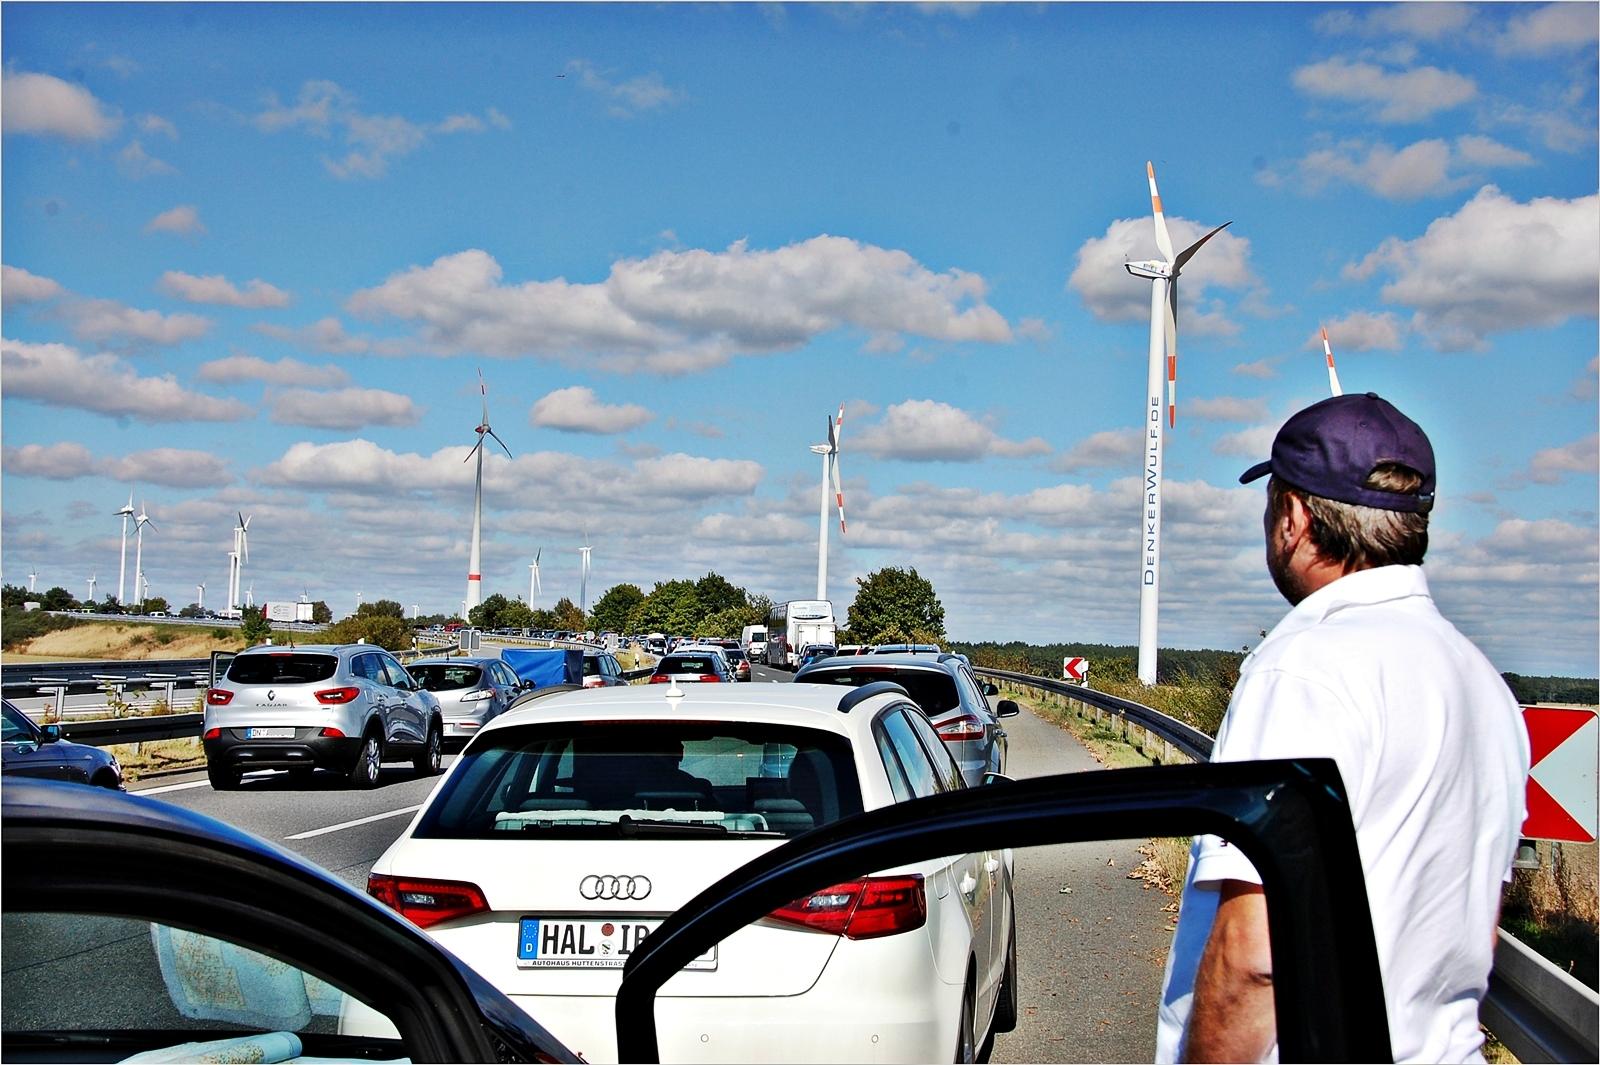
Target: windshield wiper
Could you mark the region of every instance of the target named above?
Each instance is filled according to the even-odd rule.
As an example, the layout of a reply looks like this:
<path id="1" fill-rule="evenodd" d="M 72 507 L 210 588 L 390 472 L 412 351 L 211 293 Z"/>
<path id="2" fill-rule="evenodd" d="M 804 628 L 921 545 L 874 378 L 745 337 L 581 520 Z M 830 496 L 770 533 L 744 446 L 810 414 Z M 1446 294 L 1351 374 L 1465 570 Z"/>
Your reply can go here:
<path id="1" fill-rule="evenodd" d="M 726 836 L 730 832 L 724 825 L 671 820 L 637 819 L 625 814 L 617 822 L 618 835 L 624 838 L 658 838 L 688 836 Z"/>

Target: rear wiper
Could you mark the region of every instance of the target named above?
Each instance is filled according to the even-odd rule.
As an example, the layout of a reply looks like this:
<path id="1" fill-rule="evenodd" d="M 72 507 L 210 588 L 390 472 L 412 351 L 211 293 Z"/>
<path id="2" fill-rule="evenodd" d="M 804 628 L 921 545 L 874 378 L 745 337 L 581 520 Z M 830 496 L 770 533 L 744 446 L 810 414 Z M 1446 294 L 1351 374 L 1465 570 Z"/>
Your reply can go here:
<path id="1" fill-rule="evenodd" d="M 719 824 L 698 823 L 679 821 L 647 819 L 636 819 L 624 814 L 617 823 L 619 835 L 625 838 L 662 838 L 692 836 L 728 836 L 728 828 Z"/>

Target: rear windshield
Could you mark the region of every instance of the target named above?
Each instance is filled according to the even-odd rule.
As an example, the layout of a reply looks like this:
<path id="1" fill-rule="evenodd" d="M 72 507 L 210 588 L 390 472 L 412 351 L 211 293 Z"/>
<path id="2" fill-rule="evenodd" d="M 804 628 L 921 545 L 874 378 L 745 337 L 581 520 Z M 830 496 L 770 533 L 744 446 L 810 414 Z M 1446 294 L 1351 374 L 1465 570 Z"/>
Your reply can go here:
<path id="1" fill-rule="evenodd" d="M 483 671 L 477 666 L 446 664 L 419 664 L 407 667 L 408 672 L 422 689 L 435 692 L 459 690 L 478 685 Z"/>
<path id="2" fill-rule="evenodd" d="M 656 674 L 687 674 L 706 675 L 718 672 L 718 667 L 712 655 L 675 655 L 662 660 L 655 670 Z"/>
<path id="3" fill-rule="evenodd" d="M 856 687 L 879 681 L 891 681 L 902 686 L 929 717 L 937 717 L 960 706 L 955 680 L 948 673 L 927 669 L 908 669 L 889 666 L 861 666 L 821 669 L 796 676 L 795 681 L 802 683 L 831 684 Z"/>
<path id="4" fill-rule="evenodd" d="M 583 676 L 590 676 L 603 675 L 600 658 L 594 655 L 586 655 L 583 659 Z"/>
<path id="5" fill-rule="evenodd" d="M 728 649 L 725 653 L 727 658 L 732 662 L 736 663 L 744 659 L 744 651 L 737 649 Z"/>
<path id="6" fill-rule="evenodd" d="M 849 741 L 830 733 L 784 725 L 702 722 L 607 722 L 528 726 L 491 733 L 466 753 L 424 815 L 415 834 L 418 838 L 788 838 L 862 810 Z"/>
<path id="7" fill-rule="evenodd" d="M 233 659 L 226 675 L 228 680 L 241 684 L 285 684 L 322 682 L 332 677 L 337 670 L 338 660 L 334 655 L 288 652 L 272 652 L 263 654 L 241 654 Z"/>

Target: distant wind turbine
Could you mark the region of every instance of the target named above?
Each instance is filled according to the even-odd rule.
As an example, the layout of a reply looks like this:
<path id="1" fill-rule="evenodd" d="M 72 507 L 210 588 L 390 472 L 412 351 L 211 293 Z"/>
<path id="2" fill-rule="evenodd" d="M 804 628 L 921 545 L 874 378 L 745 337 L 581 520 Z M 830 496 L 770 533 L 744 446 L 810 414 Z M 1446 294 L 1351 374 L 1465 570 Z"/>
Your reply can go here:
<path id="1" fill-rule="evenodd" d="M 122 518 L 121 560 L 119 568 L 118 601 L 119 607 L 125 605 L 126 552 L 128 535 L 128 521 L 135 513 L 132 503 L 132 491 L 128 503 L 113 514 Z"/>
<path id="2" fill-rule="evenodd" d="M 196 606 L 203 617 L 204 612 L 204 593 L 207 586 L 202 582 L 197 584 L 198 597 Z"/>
<path id="3" fill-rule="evenodd" d="M 145 512 L 145 503 L 141 501 L 140 510 L 135 520 L 136 532 L 136 560 L 135 573 L 136 591 L 141 607 L 147 594 L 148 586 L 144 578 L 144 572 L 142 568 L 142 542 L 143 530 L 147 526 L 153 530 L 156 528 Z"/>
<path id="4" fill-rule="evenodd" d="M 529 606 L 531 610 L 536 604 L 537 595 L 542 591 L 540 577 L 540 559 L 542 548 L 536 549 L 535 561 L 530 565 L 530 589 Z"/>
<path id="5" fill-rule="evenodd" d="M 1161 495 L 1164 452 L 1162 406 L 1162 377 L 1166 376 L 1166 426 L 1175 428 L 1177 341 L 1177 281 L 1185 265 L 1204 244 L 1232 222 L 1216 227 L 1176 256 L 1165 221 L 1152 164 L 1146 163 L 1157 245 L 1164 259 L 1125 263 L 1128 273 L 1153 281 L 1146 404 L 1142 417 L 1146 424 L 1144 445 L 1144 499 L 1142 522 L 1141 582 L 1138 677 L 1146 686 L 1157 683 L 1157 634 L 1161 538 Z"/>
<path id="6" fill-rule="evenodd" d="M 589 544 L 587 531 L 585 529 L 585 545 L 579 549 L 581 557 L 580 582 L 580 610 L 587 614 L 587 586 L 591 568 L 591 558 L 592 548 Z"/>
<path id="7" fill-rule="evenodd" d="M 483 460 L 485 439 L 492 437 L 511 458 L 509 449 L 490 427 L 487 411 L 486 390 L 480 368 L 479 373 L 482 402 L 482 416 L 480 424 L 475 430 L 479 438 L 464 462 L 477 456 L 475 484 L 475 497 L 467 590 L 466 609 L 479 605 L 481 601 L 481 528 Z"/>
<path id="8" fill-rule="evenodd" d="M 817 599 L 826 601 L 829 529 L 829 488 L 831 479 L 834 498 L 837 504 L 842 537 L 845 532 L 845 521 L 839 458 L 844 408 L 842 403 L 837 420 L 827 418 L 828 444 L 810 446 L 811 451 L 822 456 L 822 478 L 819 523 L 819 555 L 817 585 Z"/>
<path id="9" fill-rule="evenodd" d="M 95 591 L 97 584 L 97 570 L 88 580 L 88 601 L 92 604 L 95 600 Z"/>
<path id="10" fill-rule="evenodd" d="M 1342 396 L 1342 388 L 1337 374 L 1326 327 L 1321 327 L 1321 334 L 1326 358 L 1331 394 L 1336 397 Z"/>
<path id="11" fill-rule="evenodd" d="M 38 574 L 37 575 L 36 568 L 28 574 L 29 584 L 29 593 L 31 594 L 35 592 L 35 587 Z"/>
<path id="12" fill-rule="evenodd" d="M 229 554 L 230 564 L 227 611 L 230 617 L 234 616 L 238 609 L 242 579 L 242 565 L 248 561 L 248 527 L 251 519 L 238 512 L 238 524 L 234 529 L 234 548 Z"/>
<path id="13" fill-rule="evenodd" d="M 253 609 L 253 580 L 246 591 L 246 606 Z"/>

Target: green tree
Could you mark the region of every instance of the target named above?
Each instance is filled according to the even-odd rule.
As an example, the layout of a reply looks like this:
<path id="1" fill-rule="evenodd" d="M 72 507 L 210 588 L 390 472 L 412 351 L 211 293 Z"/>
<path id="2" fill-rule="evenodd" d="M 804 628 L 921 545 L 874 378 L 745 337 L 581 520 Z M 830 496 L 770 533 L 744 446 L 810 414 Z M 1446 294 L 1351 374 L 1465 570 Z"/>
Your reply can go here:
<path id="1" fill-rule="evenodd" d="M 7 608 L 21 609 L 24 603 L 34 598 L 25 588 L 19 585 L 5 584 L 0 587 L 0 604 Z"/>
<path id="2" fill-rule="evenodd" d="M 914 568 L 908 570 L 886 567 L 857 580 L 858 592 L 847 614 L 851 638 L 860 642 L 942 642 L 945 636 L 944 609 L 930 581 L 920 576 Z"/>
<path id="3" fill-rule="evenodd" d="M 49 589 L 37 598 L 43 610 L 62 611 L 75 609 L 79 605 L 76 599 L 64 588 L 57 586 Z"/>
<path id="4" fill-rule="evenodd" d="M 272 627 L 265 615 L 265 607 L 257 608 L 244 607 L 242 611 L 242 621 L 240 634 L 247 645 L 255 645 L 260 643 L 272 634 Z"/>
<path id="5" fill-rule="evenodd" d="M 356 613 L 357 617 L 389 617 L 404 620 L 404 608 L 399 602 L 387 599 L 380 599 L 369 603 L 364 603 L 359 606 Z"/>
<path id="6" fill-rule="evenodd" d="M 500 627 L 500 615 L 510 602 L 503 594 L 494 593 L 468 611 L 467 620 L 473 626 L 488 629 Z"/>
<path id="7" fill-rule="evenodd" d="M 595 604 L 591 615 L 596 631 L 610 630 L 622 633 L 631 631 L 629 625 L 634 613 L 646 599 L 645 593 L 636 585 L 624 583 L 614 586 L 606 591 Z"/>
<path id="8" fill-rule="evenodd" d="M 694 587 L 696 596 L 701 608 L 707 616 L 721 612 L 748 606 L 745 589 L 733 585 L 723 577 L 713 571 L 696 581 Z"/>
<path id="9" fill-rule="evenodd" d="M 362 640 L 391 651 L 396 651 L 410 646 L 411 634 L 410 629 L 403 619 L 384 614 L 370 614 L 365 616 L 352 616 L 328 626 L 319 637 L 320 641 L 332 644 L 354 643 Z"/>
<path id="10" fill-rule="evenodd" d="M 695 584 L 687 579 L 657 583 L 640 608 L 635 625 L 638 632 L 661 632 L 671 635 L 691 635 L 706 615 L 696 595 Z"/>
<path id="11" fill-rule="evenodd" d="M 197 603 L 190 603 L 178 611 L 178 616 L 185 618 L 196 618 L 201 616 L 201 611 Z"/>
<path id="12" fill-rule="evenodd" d="M 149 614 L 159 611 L 165 613 L 170 612 L 170 606 L 167 600 L 163 597 L 152 597 L 145 600 L 143 604 L 144 613 Z M 65 607 L 51 608 L 52 609 L 69 609 Z"/>
<path id="13" fill-rule="evenodd" d="M 577 607 L 569 598 L 563 597 L 555 605 L 551 612 L 555 621 L 551 628 L 576 632 L 581 632 L 587 629 L 587 620 L 582 610 Z"/>
<path id="14" fill-rule="evenodd" d="M 331 622 L 332 618 L 332 613 L 326 602 L 321 600 L 317 600 L 312 603 L 312 619 L 313 623 L 324 624 Z"/>

